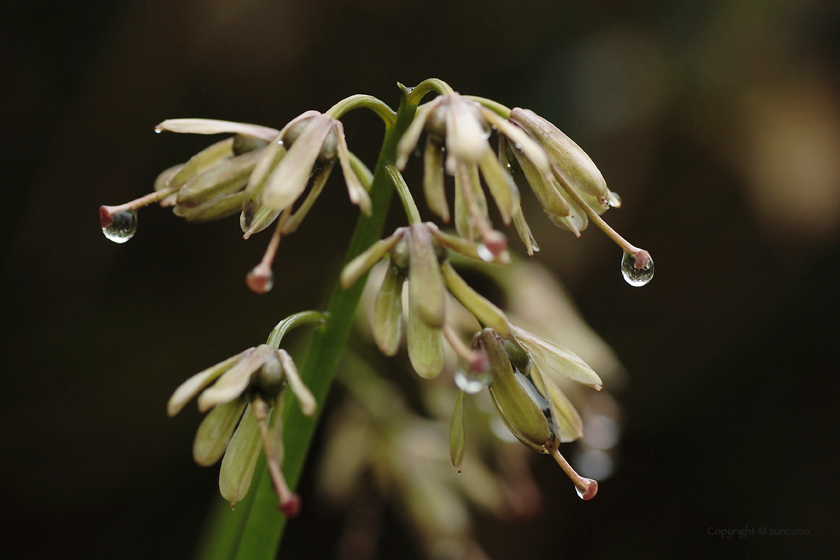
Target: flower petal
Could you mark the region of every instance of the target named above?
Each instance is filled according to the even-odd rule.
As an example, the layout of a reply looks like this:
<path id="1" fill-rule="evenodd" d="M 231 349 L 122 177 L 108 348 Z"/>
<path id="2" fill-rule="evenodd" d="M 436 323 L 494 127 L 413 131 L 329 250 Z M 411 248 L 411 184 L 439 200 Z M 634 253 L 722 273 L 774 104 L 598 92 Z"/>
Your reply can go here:
<path id="1" fill-rule="evenodd" d="M 374 339 L 381 352 L 388 356 L 394 356 L 398 351 L 401 339 L 402 323 L 402 289 L 404 281 L 404 275 L 392 265 L 386 274 L 379 292 L 377 293 L 372 321 L 372 331 Z"/>
<path id="2" fill-rule="evenodd" d="M 220 470 L 219 483 L 221 495 L 233 505 L 242 500 L 249 489 L 261 448 L 258 422 L 252 411 L 252 407 L 249 403 L 246 409 L 241 421 L 226 449 Z"/>
<path id="3" fill-rule="evenodd" d="M 441 218 L 444 223 L 448 223 L 450 219 L 449 209 L 444 188 L 443 149 L 441 145 L 428 135 L 424 155 L 424 164 L 423 187 L 427 205 L 433 213 Z"/>
<path id="4" fill-rule="evenodd" d="M 316 174 L 312 181 L 312 187 L 303 202 L 287 220 L 282 224 L 282 233 L 285 235 L 295 232 L 317 199 L 324 187 L 335 164 L 330 163 L 323 166 Z"/>
<path id="5" fill-rule="evenodd" d="M 384 257 L 396 244 L 403 236 L 405 229 L 399 228 L 389 237 L 374 244 L 347 264 L 342 271 L 340 279 L 342 287 L 346 289 L 356 282 L 359 278 Z"/>
<path id="6" fill-rule="evenodd" d="M 457 468 L 459 472 L 462 463 L 466 448 L 465 431 L 464 406 L 464 391 L 459 390 L 457 397 L 451 425 L 450 436 L 450 455 L 453 466 Z"/>
<path id="7" fill-rule="evenodd" d="M 178 206 L 194 207 L 209 201 L 214 198 L 240 191 L 247 183 L 257 163 L 264 154 L 264 149 L 260 149 L 224 160 L 210 169 L 193 177 L 184 184 L 177 193 L 176 202 Z"/>
<path id="8" fill-rule="evenodd" d="M 440 266 L 429 229 L 425 224 L 415 224 L 409 227 L 408 245 L 410 254 L 409 275 L 409 288 L 411 311 L 416 312 L 423 321 L 431 327 L 438 328 L 442 327 L 445 319 L 445 292 L 443 280 L 440 270 Z"/>
<path id="9" fill-rule="evenodd" d="M 266 206 L 276 209 L 283 209 L 293 204 L 304 191 L 318 159 L 325 140 L 332 129 L 333 119 L 327 115 L 319 114 L 308 119 L 308 123 L 284 156 L 268 177 L 262 195 L 262 201 Z"/>
<path id="10" fill-rule="evenodd" d="M 519 192 L 508 172 L 504 169 L 499 161 L 491 150 L 487 150 L 478 162 L 479 168 L 498 208 L 503 221 L 506 225 L 510 224 L 512 214 L 516 205 L 519 201 Z"/>
<path id="11" fill-rule="evenodd" d="M 583 436 L 583 421 L 575 408 L 565 395 L 551 379 L 550 377 L 543 375 L 542 378 L 545 384 L 556 415 L 556 419 L 560 428 L 561 442 L 566 443 L 573 441 Z"/>
<path id="12" fill-rule="evenodd" d="M 429 327 L 418 315 L 409 304 L 407 339 L 408 352 L 410 361 L 416 372 L 422 377 L 429 379 L 436 377 L 442 371 L 444 363 L 443 337 L 441 329 Z"/>
<path id="13" fill-rule="evenodd" d="M 297 399 L 302 412 L 305 416 L 310 417 L 315 413 L 317 406 L 317 401 L 301 379 L 293 359 L 284 348 L 276 351 L 279 359 L 284 368 L 289 386 Z"/>
<path id="14" fill-rule="evenodd" d="M 195 176 L 208 170 L 214 167 L 224 160 L 233 157 L 233 138 L 228 138 L 209 146 L 189 159 L 179 171 L 171 176 L 166 186 L 168 188 L 174 188 L 182 185 Z"/>
<path id="15" fill-rule="evenodd" d="M 531 257 L 540 250 L 538 245 L 525 219 L 521 206 L 517 206 L 513 214 L 513 221 L 517 232 L 520 238 L 525 245 L 527 253 Z"/>
<path id="16" fill-rule="evenodd" d="M 167 410 L 169 417 L 174 416 L 182 409 L 185 404 L 199 393 L 207 386 L 232 367 L 242 358 L 247 354 L 255 349 L 250 348 L 242 352 L 194 375 L 179 386 L 168 401 Z"/>
<path id="17" fill-rule="evenodd" d="M 511 325 L 510 330 L 515 339 L 533 355 L 533 357 L 550 369 L 582 384 L 601 390 L 602 382 L 599 376 L 580 358 L 569 350 L 534 335 L 515 326 Z"/>
<path id="18" fill-rule="evenodd" d="M 240 419 L 247 404 L 246 399 L 237 399 L 228 403 L 216 407 L 210 411 L 199 426 L 193 445 L 193 456 L 197 464 L 204 466 L 210 466 L 216 463 L 224 454 L 233 433 Z"/>
<path id="19" fill-rule="evenodd" d="M 449 157 L 466 164 L 476 164 L 490 148 L 487 138 L 487 134 L 480 119 L 480 114 L 476 108 L 477 104 L 464 100 L 457 92 L 447 95 L 448 108 L 446 119 L 446 146 Z"/>
<path id="20" fill-rule="evenodd" d="M 252 350 L 218 380 L 216 384 L 202 393 L 198 398 L 199 411 L 204 412 L 215 406 L 229 402 L 240 396 L 248 387 L 251 375 L 263 365 L 267 356 L 274 350 L 263 344 Z"/>
<path id="21" fill-rule="evenodd" d="M 185 119 L 168 119 L 162 122 L 155 127 L 156 132 L 167 131 L 178 133 L 205 134 L 235 133 L 262 139 L 269 142 L 279 133 L 275 129 L 258 125 L 218 120 L 194 118 Z"/>
<path id="22" fill-rule="evenodd" d="M 335 133 L 337 138 L 337 150 L 340 163 L 351 202 L 359 207 L 363 214 L 369 217 L 372 213 L 371 201 L 366 189 L 362 185 L 358 177 L 350 164 L 349 156 L 349 152 L 345 136 L 343 124 L 336 120 L 334 124 Z"/>
<path id="23" fill-rule="evenodd" d="M 404 170 L 408 158 L 414 149 L 425 126 L 428 117 L 434 109 L 440 105 L 445 97 L 441 96 L 428 103 L 421 106 L 417 109 L 413 120 L 401 138 L 397 146 L 397 154 L 396 165 L 399 170 Z"/>

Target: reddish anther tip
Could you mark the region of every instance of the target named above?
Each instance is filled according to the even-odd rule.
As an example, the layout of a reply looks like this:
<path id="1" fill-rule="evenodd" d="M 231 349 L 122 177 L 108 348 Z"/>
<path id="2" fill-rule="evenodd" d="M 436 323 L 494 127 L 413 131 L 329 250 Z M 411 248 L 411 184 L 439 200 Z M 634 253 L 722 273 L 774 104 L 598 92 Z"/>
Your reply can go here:
<path id="1" fill-rule="evenodd" d="M 295 517 L 299 514 L 300 510 L 300 497 L 296 494 L 292 494 L 288 499 L 284 501 L 279 504 L 279 509 L 282 513 L 288 517 Z"/>
<path id="2" fill-rule="evenodd" d="M 587 481 L 587 487 L 583 490 L 578 489 L 578 493 L 581 498 L 585 501 L 592 500 L 590 499 L 594 498 L 598 491 L 598 482 L 594 480 L 588 479 L 583 479 Z"/>
<path id="3" fill-rule="evenodd" d="M 113 216 L 110 211 L 109 207 L 102 205 L 104 206 L 100 206 L 99 211 L 100 223 L 102 228 L 105 228 L 111 225 L 113 221 Z"/>
<path id="4" fill-rule="evenodd" d="M 271 290 L 273 286 L 273 274 L 271 270 L 258 266 L 246 275 L 246 283 L 252 291 L 258 294 L 263 294 Z"/>

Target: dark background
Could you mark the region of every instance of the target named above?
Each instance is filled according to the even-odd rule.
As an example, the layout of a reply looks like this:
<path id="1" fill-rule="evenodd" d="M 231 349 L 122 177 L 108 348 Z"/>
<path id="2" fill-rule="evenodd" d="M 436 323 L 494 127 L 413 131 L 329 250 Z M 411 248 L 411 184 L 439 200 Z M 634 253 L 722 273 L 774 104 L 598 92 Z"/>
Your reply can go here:
<path id="1" fill-rule="evenodd" d="M 637 1 L 557 2 L 490 0 L 416 2 L 406 9 L 386 0 L 119 0 L 107 2 L 21 1 L 6 2 L 0 22 L 0 112 L 3 124 L 2 312 L 0 422 L 0 547 L 13 558 L 188 558 L 216 493 L 217 470 L 196 468 L 188 452 L 199 417 L 191 411 L 170 421 L 163 408 L 170 393 L 186 376 L 258 342 L 279 319 L 322 300 L 321 275 L 339 262 L 356 214 L 336 178 L 301 229 L 281 246 L 275 290 L 261 298 L 245 289 L 244 274 L 259 261 L 267 237 L 241 241 L 237 219 L 191 227 L 160 208 L 142 211 L 137 236 L 125 245 L 110 244 L 99 231 L 96 207 L 132 199 L 149 191 L 156 174 L 207 145 L 204 138 L 152 133 L 163 118 L 201 116 L 279 127 L 306 109 L 324 110 L 346 95 L 365 92 L 396 106 L 398 81 L 412 86 L 428 76 L 446 79 L 456 90 L 535 110 L 558 124 L 592 156 L 625 206 L 607 217 L 631 242 L 652 251 L 657 277 L 645 289 L 628 288 L 619 275 L 620 251 L 593 227 L 578 241 L 539 218 L 529 220 L 544 250 L 537 256 L 563 278 L 590 324 L 613 346 L 629 373 L 619 469 L 592 503 L 575 500 L 555 466 L 540 462 L 536 471 L 550 506 L 539 520 L 522 523 L 480 520 L 476 537 L 493 558 L 821 558 L 829 555 L 840 517 L 836 482 L 840 249 L 840 11 L 836 2 L 798 0 L 742 2 Z M 290 525 L 283 552 L 295 558 L 332 557 L 341 517 L 312 503 L 310 475 L 303 480 L 305 514 Z M 345 120 L 351 147 L 372 166 L 382 130 L 374 116 L 353 113 Z M 379 558 L 418 558 L 407 532 L 389 525 Z M 708 530 L 745 527 L 808 530 L 808 535 L 716 539 Z"/>

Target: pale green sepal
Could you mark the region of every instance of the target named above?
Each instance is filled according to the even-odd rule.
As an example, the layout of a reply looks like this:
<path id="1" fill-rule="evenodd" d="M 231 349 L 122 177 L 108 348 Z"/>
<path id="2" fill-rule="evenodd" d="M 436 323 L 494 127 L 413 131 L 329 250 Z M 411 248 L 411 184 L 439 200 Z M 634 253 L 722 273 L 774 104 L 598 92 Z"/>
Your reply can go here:
<path id="1" fill-rule="evenodd" d="M 381 352 L 388 356 L 394 356 L 398 351 L 401 339 L 402 323 L 402 291 L 404 276 L 399 270 L 392 266 L 386 274 L 376 298 L 372 323 L 372 331 L 374 339 Z"/>
<path id="2" fill-rule="evenodd" d="M 235 133 L 262 139 L 270 142 L 279 132 L 272 128 L 251 124 L 209 119 L 186 118 L 188 119 L 168 119 L 155 126 L 155 131 L 168 131 L 177 133 L 208 134 Z"/>
<path id="3" fill-rule="evenodd" d="M 571 186 L 599 200 L 606 200 L 608 192 L 605 180 L 595 164 L 587 154 L 572 140 L 550 122 L 527 109 L 515 108 L 511 112 L 511 120 L 526 130 L 543 148 L 556 168 Z"/>
<path id="4" fill-rule="evenodd" d="M 273 350 L 263 343 L 251 351 L 231 368 L 211 387 L 202 393 L 198 399 L 199 411 L 204 412 L 217 405 L 226 403 L 240 396 L 247 388 L 250 382 L 251 375 L 263 365 L 266 358 Z"/>
<path id="5" fill-rule="evenodd" d="M 206 222 L 221 219 L 236 214 L 241 207 L 241 203 L 243 196 L 243 192 L 236 192 L 236 193 L 224 195 L 208 201 L 196 206 L 188 207 L 177 205 L 173 208 L 173 213 L 178 216 L 185 218 L 187 222 L 197 223 Z"/>
<path id="6" fill-rule="evenodd" d="M 264 150 L 260 149 L 227 159 L 210 169 L 192 178 L 181 187 L 177 194 L 176 201 L 177 205 L 190 207 L 197 206 L 218 197 L 238 192 L 245 186 L 256 164 L 263 154 Z"/>
<path id="7" fill-rule="evenodd" d="M 548 384 L 551 381 L 544 376 L 532 359 L 532 366 L 530 367 L 528 376 L 532 384 L 540 395 L 548 405 L 550 413 L 548 420 L 550 423 L 552 433 L 554 437 L 553 441 L 556 448 L 563 440 L 564 428 L 561 424 L 555 405 L 551 397 L 551 391 Z"/>
<path id="8" fill-rule="evenodd" d="M 434 109 L 440 105 L 444 97 L 439 97 L 431 102 L 424 104 L 417 109 L 413 120 L 401 138 L 397 146 L 396 155 L 397 153 L 396 165 L 399 170 L 404 170 L 408 158 L 414 149 L 425 126 L 428 117 Z"/>
<path id="9" fill-rule="evenodd" d="M 519 192 L 508 172 L 504 168 L 491 150 L 487 150 L 482 156 L 478 163 L 481 172 L 505 224 L 509 225 L 515 208 L 519 203 Z"/>
<path id="10" fill-rule="evenodd" d="M 436 377 L 442 371 L 444 364 L 444 355 L 442 329 L 429 327 L 417 314 L 412 312 L 411 302 L 409 308 L 407 339 L 408 352 L 410 361 L 417 374 L 428 379 Z"/>
<path id="11" fill-rule="evenodd" d="M 319 114 L 308 119 L 306 126 L 268 177 L 260 199 L 264 205 L 276 209 L 283 209 L 293 204 L 304 191 L 320 154 L 323 144 L 333 128 L 333 119 L 327 115 Z"/>
<path id="12" fill-rule="evenodd" d="M 359 207 L 363 214 L 370 217 L 372 212 L 371 201 L 367 191 L 362 185 L 351 164 L 349 158 L 349 151 L 346 140 L 343 124 L 336 120 L 334 123 L 334 128 L 337 139 L 337 150 L 340 163 L 351 202 Z"/>
<path id="13" fill-rule="evenodd" d="M 429 327 L 438 328 L 443 326 L 445 315 L 445 289 L 440 270 L 440 266 L 429 229 L 425 224 L 415 224 L 410 227 L 407 241 L 410 255 L 409 276 L 409 287 L 411 312 L 417 314 Z"/>
<path id="14" fill-rule="evenodd" d="M 470 216 L 464 194 L 464 190 L 471 187 L 465 184 L 461 173 L 455 173 L 455 195 L 454 200 L 455 228 L 458 235 L 463 238 L 472 242 L 478 237 L 478 231 L 474 226 L 472 217 Z"/>
<path id="15" fill-rule="evenodd" d="M 360 181 L 366 192 L 369 192 L 372 186 L 373 174 L 370 170 L 353 152 L 348 150 L 348 156 L 350 165 Z"/>
<path id="16" fill-rule="evenodd" d="M 500 135 L 507 138 L 517 150 L 522 151 L 531 162 L 547 176 L 550 172 L 549 168 L 550 164 L 548 157 L 540 145 L 522 129 L 514 124 L 510 121 L 503 118 L 487 108 L 481 107 L 481 114 L 499 131 Z"/>
<path id="17" fill-rule="evenodd" d="M 513 223 L 520 238 L 525 245 L 527 253 L 531 257 L 540 250 L 538 245 L 526 221 L 520 206 L 518 205 L 513 214 Z"/>
<path id="18" fill-rule="evenodd" d="M 324 187 L 335 164 L 330 163 L 323 166 L 317 173 L 312 181 L 312 186 L 304 201 L 297 209 L 282 225 L 282 233 L 285 235 L 295 232 L 303 220 L 314 204 Z"/>
<path id="19" fill-rule="evenodd" d="M 508 337 L 508 320 L 503 311 L 471 288 L 457 273 L 449 262 L 445 262 L 440 267 L 444 279 L 450 291 L 467 310 L 471 312 L 482 325 L 492 328 L 503 337 Z"/>
<path id="20" fill-rule="evenodd" d="M 479 334 L 481 345 L 487 354 L 493 379 L 489 389 L 501 418 L 514 436 L 526 445 L 543 453 L 548 442 L 552 441 L 548 422 L 543 412 L 523 385 L 516 377 L 507 355 L 501 338 L 491 329 L 486 328 Z"/>
<path id="21" fill-rule="evenodd" d="M 284 369 L 290 389 L 298 401 L 301 410 L 306 417 L 313 417 L 317 407 L 317 402 L 315 398 L 300 378 L 297 368 L 291 356 L 283 349 L 278 349 L 276 353 Z"/>
<path id="22" fill-rule="evenodd" d="M 342 271 L 340 279 L 342 287 L 346 289 L 353 284 L 374 265 L 382 259 L 396 244 L 403 237 L 404 228 L 399 228 L 394 234 L 387 238 L 379 241 L 375 243 L 369 248 L 346 265 Z"/>
<path id="23" fill-rule="evenodd" d="M 423 189 L 428 207 L 433 213 L 441 218 L 444 223 L 448 223 L 450 219 L 450 214 L 444 187 L 443 155 L 442 146 L 430 136 L 427 136 L 424 159 Z"/>
<path id="24" fill-rule="evenodd" d="M 601 390 L 602 382 L 599 376 L 580 358 L 568 349 L 550 342 L 510 324 L 510 330 L 516 341 L 528 350 L 534 357 L 551 370 L 580 383 Z"/>
<path id="25" fill-rule="evenodd" d="M 583 436 L 583 423 L 579 414 L 575 408 L 565 395 L 548 376 L 541 376 L 547 388 L 550 399 L 554 409 L 555 417 L 560 428 L 561 442 L 566 443 L 573 441 Z"/>
<path id="26" fill-rule="evenodd" d="M 246 199 L 243 203 L 243 213 L 250 213 L 252 219 L 262 206 L 260 199 L 265 182 L 271 172 L 279 163 L 286 154 L 286 148 L 279 134 L 263 151 L 263 156 L 255 166 L 245 190 Z"/>
<path id="27" fill-rule="evenodd" d="M 208 413 L 199 426 L 193 445 L 193 456 L 197 464 L 204 466 L 210 466 L 214 464 L 222 457 L 247 404 L 246 400 L 242 398 L 216 407 Z"/>
<path id="28" fill-rule="evenodd" d="M 549 217 L 554 224 L 570 231 L 580 238 L 580 232 L 585 230 L 589 222 L 587 215 L 567 193 L 561 191 L 561 195 L 570 208 L 570 215 L 563 217 L 549 215 Z"/>
<path id="29" fill-rule="evenodd" d="M 233 157 L 233 145 L 234 139 L 231 137 L 211 145 L 195 155 L 186 162 L 180 170 L 171 177 L 167 185 L 168 188 L 174 188 L 183 185 L 192 178 L 214 167 L 226 159 Z"/>
<path id="30" fill-rule="evenodd" d="M 157 192 L 167 188 L 170 180 L 183 168 L 184 164 L 179 164 L 165 170 L 159 174 L 154 183 L 154 191 Z M 177 194 L 177 193 L 173 193 L 160 201 L 159 204 L 162 207 L 174 206 Z"/>
<path id="31" fill-rule="evenodd" d="M 514 156 L 523 172 L 527 181 L 531 187 L 544 211 L 550 216 L 561 217 L 569 216 L 570 212 L 570 208 L 566 200 L 556 186 L 552 177 L 543 173 L 520 151 L 513 149 Z"/>
<path id="32" fill-rule="evenodd" d="M 219 486 L 222 497 L 230 502 L 232 506 L 239 502 L 247 494 L 261 449 L 261 441 L 258 422 L 249 403 L 240 423 L 228 445 L 222 461 L 219 479 Z"/>
<path id="33" fill-rule="evenodd" d="M 272 224 L 279 216 L 283 210 L 276 210 L 263 206 L 253 215 L 250 226 L 246 226 L 246 215 L 243 211 L 240 216 L 240 225 L 243 232 L 243 239 L 249 239 L 251 235 L 261 232 Z M 243 201 L 247 200 L 243 195 Z"/>
<path id="34" fill-rule="evenodd" d="M 464 392 L 459 390 L 457 397 L 451 425 L 450 436 L 450 454 L 453 466 L 459 470 L 463 461 L 466 447 L 465 432 L 464 401 Z"/>
<path id="35" fill-rule="evenodd" d="M 191 377 L 179 386 L 168 401 L 167 412 L 170 417 L 176 415 L 183 407 L 187 402 L 197 395 L 207 386 L 228 370 L 248 353 L 254 350 L 254 348 L 250 348 L 242 352 L 196 374 Z"/>

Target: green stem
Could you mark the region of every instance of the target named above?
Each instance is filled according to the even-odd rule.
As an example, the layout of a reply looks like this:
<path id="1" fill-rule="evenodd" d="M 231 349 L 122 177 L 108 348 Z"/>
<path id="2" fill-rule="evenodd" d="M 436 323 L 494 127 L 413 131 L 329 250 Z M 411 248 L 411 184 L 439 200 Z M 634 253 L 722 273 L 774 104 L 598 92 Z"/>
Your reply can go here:
<path id="1" fill-rule="evenodd" d="M 341 289 L 337 279 L 324 311 L 331 319 L 316 332 L 300 375 L 318 401 L 318 413 L 312 418 L 306 418 L 301 412 L 296 400 L 287 397 L 283 419 L 285 456 L 283 471 L 291 489 L 297 484 L 319 415 L 322 409 L 352 325 L 356 308 L 366 282 L 357 282 L 346 290 Z M 346 255 L 345 264 L 358 255 L 380 238 L 393 192 L 393 183 L 386 170 L 387 164 L 395 162 L 397 143 L 413 119 L 417 104 L 408 100 L 409 90 L 402 87 L 401 103 L 393 125 L 387 126 L 384 142 L 374 174 L 371 195 L 373 212 L 371 217 L 360 216 Z M 265 469 L 261 468 L 255 475 L 257 481 L 252 504 L 245 514 L 247 518 L 243 524 L 241 517 L 231 516 L 230 525 L 242 523 L 235 558 L 242 560 L 270 560 L 274 558 L 287 520 L 277 510 L 277 499 Z"/>
<path id="2" fill-rule="evenodd" d="M 504 105 L 495 101 L 485 98 L 477 96 L 462 96 L 466 99 L 472 100 L 491 110 L 506 119 L 510 118 L 511 109 Z"/>
<path id="3" fill-rule="evenodd" d="M 430 78 L 423 81 L 414 88 L 411 89 L 408 98 L 408 103 L 411 104 L 418 105 L 423 97 L 428 93 L 435 92 L 441 95 L 447 95 L 453 93 L 454 91 L 447 83 L 442 80 L 434 78 Z"/>
<path id="4" fill-rule="evenodd" d="M 395 165 L 390 164 L 386 166 L 386 171 L 390 179 L 396 188 L 397 193 L 402 203 L 410 225 L 418 224 L 422 222 L 418 209 L 405 182 L 403 177 Z"/>
<path id="5" fill-rule="evenodd" d="M 387 127 L 392 126 L 396 122 L 397 116 L 390 107 L 379 99 L 369 95 L 361 94 L 356 94 L 339 101 L 325 113 L 335 119 L 339 119 L 349 111 L 359 108 L 366 108 L 377 114 L 383 121 Z"/>
<path id="6" fill-rule="evenodd" d="M 278 349 L 283 338 L 288 331 L 296 327 L 307 324 L 317 322 L 326 323 L 329 318 L 329 314 L 316 311 L 305 311 L 294 314 L 279 322 L 271 332 L 267 340 L 266 344 L 274 349 Z"/>

